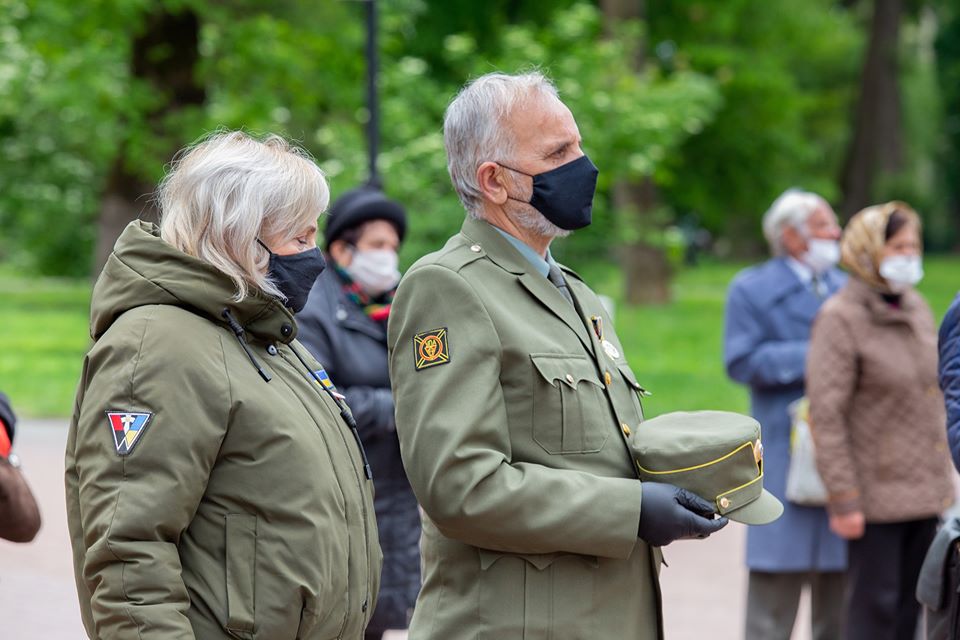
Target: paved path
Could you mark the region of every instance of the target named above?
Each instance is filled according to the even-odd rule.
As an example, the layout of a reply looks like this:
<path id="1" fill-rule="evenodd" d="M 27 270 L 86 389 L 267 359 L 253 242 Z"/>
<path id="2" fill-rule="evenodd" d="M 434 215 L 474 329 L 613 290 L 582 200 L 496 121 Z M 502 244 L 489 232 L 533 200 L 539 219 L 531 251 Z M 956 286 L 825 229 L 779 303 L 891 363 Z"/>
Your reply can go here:
<path id="1" fill-rule="evenodd" d="M 17 433 L 17 449 L 23 461 L 26 474 L 41 504 L 45 524 L 34 543 L 17 545 L 0 540 L 0 637 L 4 640 L 83 640 L 85 636 L 79 620 L 65 517 L 62 475 L 66 426 L 63 420 L 51 421 L 23 421 Z M 733 524 L 704 542 L 677 542 L 664 549 L 669 566 L 662 574 L 666 622 L 666 635 L 669 640 L 740 640 L 742 633 L 742 614 L 745 596 L 745 572 L 743 568 L 743 549 L 744 525 Z M 795 640 L 805 640 L 810 637 L 808 624 L 794 634 Z M 400 640 L 404 634 L 395 634 L 393 640 Z"/>

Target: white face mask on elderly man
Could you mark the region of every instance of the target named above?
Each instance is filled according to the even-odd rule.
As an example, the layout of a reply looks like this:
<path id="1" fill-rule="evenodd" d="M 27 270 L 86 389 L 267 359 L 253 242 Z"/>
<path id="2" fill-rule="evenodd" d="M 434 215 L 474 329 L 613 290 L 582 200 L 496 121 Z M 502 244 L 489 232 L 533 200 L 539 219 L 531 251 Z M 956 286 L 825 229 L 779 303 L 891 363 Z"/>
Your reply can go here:
<path id="1" fill-rule="evenodd" d="M 352 261 L 346 270 L 352 279 L 371 297 L 375 297 L 393 289 L 400 280 L 400 273 L 398 269 L 398 254 L 390 249 L 379 249 L 377 250 L 354 250 Z"/>
<path id="2" fill-rule="evenodd" d="M 879 275 L 884 278 L 893 292 L 899 294 L 905 292 L 920 282 L 924 274 L 921 257 L 917 255 L 895 255 L 882 260 L 879 269 Z"/>
<path id="3" fill-rule="evenodd" d="M 808 247 L 806 252 L 801 256 L 801 260 L 813 270 L 816 274 L 820 274 L 824 273 L 835 266 L 839 262 L 840 256 L 840 249 L 839 244 L 836 240 L 816 238 L 809 238 L 807 242 Z"/>

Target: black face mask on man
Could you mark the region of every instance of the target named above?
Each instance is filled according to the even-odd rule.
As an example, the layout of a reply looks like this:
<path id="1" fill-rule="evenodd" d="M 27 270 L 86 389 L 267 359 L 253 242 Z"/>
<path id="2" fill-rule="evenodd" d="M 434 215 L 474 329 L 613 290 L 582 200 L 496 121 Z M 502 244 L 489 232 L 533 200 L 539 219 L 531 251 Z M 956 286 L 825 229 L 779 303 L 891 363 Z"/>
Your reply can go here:
<path id="1" fill-rule="evenodd" d="M 281 292 L 287 298 L 286 305 L 295 313 L 299 313 L 304 307 L 310 292 L 317 278 L 326 266 L 325 260 L 319 248 L 315 247 L 303 252 L 287 255 L 280 255 L 273 252 L 261 241 L 257 239 L 258 243 L 270 253 L 268 274 Z"/>
<path id="2" fill-rule="evenodd" d="M 598 169 L 587 156 L 583 155 L 575 160 L 543 173 L 532 175 L 500 163 L 505 168 L 533 178 L 533 193 L 528 203 L 539 211 L 546 219 L 563 230 L 575 230 L 588 226 L 592 220 L 592 203 L 596 188 Z M 511 197 L 507 195 L 509 199 L 525 202 Z"/>

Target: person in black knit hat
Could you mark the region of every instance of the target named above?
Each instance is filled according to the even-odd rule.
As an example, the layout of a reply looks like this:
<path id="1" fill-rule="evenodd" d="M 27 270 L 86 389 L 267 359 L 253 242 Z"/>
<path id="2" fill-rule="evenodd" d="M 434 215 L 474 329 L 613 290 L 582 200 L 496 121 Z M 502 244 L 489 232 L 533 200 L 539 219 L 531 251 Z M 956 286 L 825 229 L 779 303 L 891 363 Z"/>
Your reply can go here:
<path id="1" fill-rule="evenodd" d="M 403 207 L 372 186 L 363 186 L 344 193 L 330 208 L 324 233 L 325 248 L 331 268 L 322 273 L 315 284 L 305 308 L 297 316 L 300 340 L 325 368 L 338 392 L 343 394 L 358 423 L 359 432 L 371 464 L 376 491 L 375 507 L 384 562 L 378 604 L 365 634 L 367 640 L 379 639 L 387 629 L 406 629 L 420 586 L 419 551 L 420 523 L 417 502 L 405 474 L 401 460 L 388 373 L 386 329 L 393 297 L 400 277 L 397 252 L 406 232 L 406 215 Z"/>

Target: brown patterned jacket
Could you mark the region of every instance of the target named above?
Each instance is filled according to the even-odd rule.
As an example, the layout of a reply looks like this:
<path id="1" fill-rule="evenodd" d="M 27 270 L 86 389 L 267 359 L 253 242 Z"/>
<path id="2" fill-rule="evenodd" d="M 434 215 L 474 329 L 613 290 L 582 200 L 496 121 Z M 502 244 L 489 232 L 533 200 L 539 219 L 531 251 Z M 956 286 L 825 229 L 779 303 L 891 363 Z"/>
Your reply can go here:
<path id="1" fill-rule="evenodd" d="M 868 522 L 898 522 L 938 515 L 954 502 L 953 471 L 947 451 L 944 401 L 937 382 L 937 332 L 932 313 L 922 297 L 912 290 L 903 295 L 899 307 L 887 303 L 879 293 L 857 278 L 852 276 L 845 287 L 824 304 L 813 326 L 807 363 L 806 382 L 818 467 L 830 495 L 829 511 L 836 514 L 862 511 Z"/>

